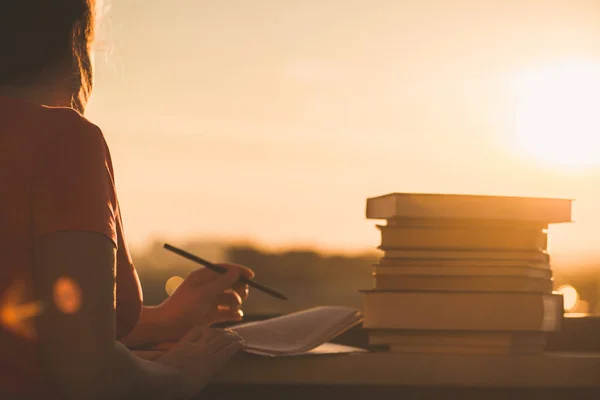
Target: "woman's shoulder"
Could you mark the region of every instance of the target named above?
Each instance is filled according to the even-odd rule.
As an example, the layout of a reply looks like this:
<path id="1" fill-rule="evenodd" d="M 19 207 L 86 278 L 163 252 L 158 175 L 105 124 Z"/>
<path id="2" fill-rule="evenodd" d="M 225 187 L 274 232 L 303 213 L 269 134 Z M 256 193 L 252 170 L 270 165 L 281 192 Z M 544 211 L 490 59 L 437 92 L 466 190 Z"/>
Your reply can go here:
<path id="1" fill-rule="evenodd" d="M 43 144 L 49 141 L 90 141 L 99 144 L 104 144 L 104 136 L 100 128 L 74 109 L 67 107 L 53 107 L 17 99 L 0 96 L 0 114 L 2 118 L 4 127 L 18 135 L 27 142 Z"/>
<path id="2" fill-rule="evenodd" d="M 103 134 L 100 128 L 74 109 L 66 107 L 52 107 L 43 106 L 41 112 L 46 116 L 41 120 L 45 119 L 54 132 L 61 135 L 75 135 L 79 137 L 83 136 L 87 139 L 104 140 Z"/>
<path id="3" fill-rule="evenodd" d="M 99 127 L 77 111 L 66 107 L 49 107 L 43 106 L 38 109 L 37 119 L 39 124 L 30 135 L 30 142 L 37 158 L 44 160 L 49 157 L 55 160 L 61 159 L 65 163 L 70 162 L 79 164 L 83 162 L 91 163 L 93 162 L 110 164 L 110 152 L 103 133 Z"/>
<path id="4" fill-rule="evenodd" d="M 79 128 L 87 129 L 98 132 L 99 128 L 76 110 L 74 108 L 66 107 L 49 106 L 17 98 L 0 96 L 0 112 L 4 118 L 20 120 L 24 118 L 29 119 L 29 124 L 43 124 L 47 125 L 56 122 L 68 125 L 72 125 Z"/>
<path id="5" fill-rule="evenodd" d="M 110 158 L 110 152 L 103 133 L 99 127 L 75 110 L 70 108 L 49 107 L 45 107 L 42 111 L 46 116 L 41 120 L 46 120 L 49 127 L 46 132 L 46 136 L 41 143 L 40 149 L 44 154 L 53 153 L 53 158 L 66 158 L 65 162 L 69 161 L 76 164 L 87 163 L 87 164 L 94 163 L 112 165 Z"/>
<path id="6" fill-rule="evenodd" d="M 38 168 L 45 163 L 82 163 L 86 157 L 97 163 L 110 164 L 110 153 L 103 133 L 100 128 L 74 109 L 66 107 L 52 107 L 19 99 L 0 96 L 0 147 L 7 147 L 11 153 L 20 157 L 12 157 L 21 164 L 21 169 Z"/>

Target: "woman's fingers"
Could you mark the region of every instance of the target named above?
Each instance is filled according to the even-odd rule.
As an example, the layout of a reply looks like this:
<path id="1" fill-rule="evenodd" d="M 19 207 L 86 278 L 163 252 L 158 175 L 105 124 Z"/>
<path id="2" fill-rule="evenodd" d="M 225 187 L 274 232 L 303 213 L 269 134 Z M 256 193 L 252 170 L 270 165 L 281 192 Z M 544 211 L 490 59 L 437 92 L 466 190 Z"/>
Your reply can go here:
<path id="1" fill-rule="evenodd" d="M 218 276 L 223 274 L 219 273 L 207 268 L 200 268 L 191 272 L 190 276 L 195 282 L 200 283 L 204 283 L 209 282 L 217 278 Z M 251 280 L 255 275 L 253 271 L 247 267 L 241 265 L 235 264 L 225 263 L 217 264 L 229 271 L 234 270 L 238 272 L 239 276 L 243 276 Z"/>
<path id="2" fill-rule="evenodd" d="M 214 354 L 222 348 L 228 345 L 232 342 L 244 342 L 240 335 L 232 331 L 228 330 L 203 327 L 205 328 L 194 328 L 189 331 L 172 350 L 180 352 L 183 350 L 190 355 L 197 353 L 208 354 Z"/>
<path id="3" fill-rule="evenodd" d="M 230 290 L 223 293 L 219 296 L 219 301 L 217 306 L 211 313 L 209 318 L 212 324 L 233 321 L 240 321 L 244 315 L 241 309 L 242 304 L 242 300 L 238 293 L 232 290 Z"/>
<path id="4" fill-rule="evenodd" d="M 215 279 L 205 285 L 203 290 L 212 293 L 215 297 L 227 290 L 231 289 L 236 282 L 238 281 L 240 274 L 238 269 L 233 268 L 222 274 L 216 274 L 217 276 Z"/>
<path id="5" fill-rule="evenodd" d="M 242 300 L 244 301 L 248 298 L 249 290 L 249 286 L 246 284 L 239 282 L 235 284 L 234 283 L 233 290 L 237 293 L 238 293 Z"/>
<path id="6" fill-rule="evenodd" d="M 194 283 L 199 284 L 204 284 L 213 281 L 223 275 L 223 274 L 204 267 L 203 268 L 199 268 L 191 272 L 189 276 Z M 254 276 L 254 272 L 248 268 L 240 265 L 234 264 L 229 264 L 225 263 L 223 264 L 217 264 L 220 266 L 228 270 L 228 271 L 235 270 L 239 276 L 243 276 L 251 280 Z"/>
<path id="7" fill-rule="evenodd" d="M 219 295 L 217 304 L 220 306 L 233 309 L 237 309 L 241 308 L 242 304 L 242 299 L 240 295 L 236 291 L 232 290 L 227 290 Z"/>
<path id="8" fill-rule="evenodd" d="M 240 343 L 244 340 L 238 334 L 234 332 L 229 330 L 217 329 L 210 329 L 197 344 L 195 344 L 198 350 L 203 351 L 207 351 L 210 353 L 214 354 L 218 353 L 221 349 L 228 346 L 232 343 Z"/>
<path id="9" fill-rule="evenodd" d="M 217 293 L 233 289 L 240 297 L 243 302 L 248 296 L 249 288 L 247 284 L 238 281 L 240 277 L 245 277 L 251 280 L 254 276 L 254 272 L 246 267 L 235 264 L 218 264 L 228 270 L 226 273 L 218 273 L 206 268 L 202 268 L 192 271 L 182 285 L 202 286 L 206 289 L 211 289 Z"/>
<path id="10" fill-rule="evenodd" d="M 214 358 L 216 366 L 222 366 L 237 353 L 242 350 L 245 346 L 243 339 L 235 332 L 229 331 L 228 333 L 229 339 L 219 343 L 219 347 L 215 346 Z"/>
<path id="11" fill-rule="evenodd" d="M 249 279 L 253 279 L 255 275 L 254 271 L 249 268 L 242 265 L 236 264 L 226 263 L 217 264 L 229 270 L 232 269 L 238 270 L 240 275 L 245 277 Z"/>
<path id="12" fill-rule="evenodd" d="M 219 372 L 234 355 L 244 348 L 243 340 L 240 335 L 230 330 L 207 328 L 193 328 L 186 336 L 186 342 L 181 341 L 175 348 L 168 351 L 155 360 L 160 363 L 177 368 L 182 372 L 181 388 L 186 395 L 193 395 L 200 391 L 210 380 L 215 374 Z"/>
<path id="13" fill-rule="evenodd" d="M 255 275 L 254 271 L 244 266 L 235 264 L 220 264 L 227 268 L 234 268 L 240 270 L 240 276 L 250 279 L 253 279 Z M 249 292 L 249 286 L 242 282 L 236 282 L 233 286 L 233 290 L 239 294 L 242 300 L 246 300 L 248 296 Z"/>
<path id="14" fill-rule="evenodd" d="M 225 363 L 233 357 L 237 353 L 244 349 L 244 343 L 239 341 L 233 341 L 219 350 L 215 355 L 221 362 Z"/>
<path id="15" fill-rule="evenodd" d="M 136 356 L 142 359 L 151 361 L 155 360 L 165 353 L 163 352 L 165 351 L 157 350 L 132 350 L 132 353 Z"/>
<path id="16" fill-rule="evenodd" d="M 188 386 L 186 391 L 195 394 L 211 380 L 213 376 L 219 372 L 233 356 L 243 349 L 244 345 L 239 335 L 232 332 L 218 329 L 213 329 L 203 337 L 211 343 L 198 342 L 191 345 L 196 350 L 186 354 L 189 361 L 181 370 L 183 377 L 184 386 Z"/>
<path id="17" fill-rule="evenodd" d="M 189 279 L 195 284 L 201 285 L 212 281 L 216 279 L 219 275 L 218 273 L 207 268 L 202 267 L 193 271 L 189 274 Z"/>
<path id="18" fill-rule="evenodd" d="M 226 335 L 224 330 L 212 328 L 206 331 L 208 332 L 202 337 L 201 342 L 198 343 L 199 346 L 206 346 L 207 348 L 211 348 L 217 346 L 221 343 L 229 342 L 234 339 L 230 335 Z"/>
<path id="19" fill-rule="evenodd" d="M 237 309 L 220 308 L 213 311 L 210 315 L 210 320 L 212 324 L 234 321 L 241 321 L 244 315 L 243 310 Z"/>
<path id="20" fill-rule="evenodd" d="M 210 328 L 209 328 L 205 326 L 196 326 L 188 331 L 185 335 L 181 338 L 180 343 L 187 343 L 196 342 L 202 338 L 203 336 L 207 335 Z"/>

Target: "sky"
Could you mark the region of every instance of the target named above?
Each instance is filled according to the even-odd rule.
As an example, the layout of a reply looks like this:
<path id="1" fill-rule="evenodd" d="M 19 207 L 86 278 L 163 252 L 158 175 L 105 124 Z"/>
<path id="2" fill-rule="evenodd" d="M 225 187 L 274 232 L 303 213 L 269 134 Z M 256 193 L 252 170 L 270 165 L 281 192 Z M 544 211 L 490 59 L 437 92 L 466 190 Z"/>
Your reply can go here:
<path id="1" fill-rule="evenodd" d="M 376 247 L 379 241 L 377 222 L 365 219 L 366 198 L 393 192 L 414 192 L 558 197 L 574 198 L 574 223 L 550 228 L 551 252 L 565 262 L 600 252 L 600 239 L 595 233 L 600 217 L 600 2 L 575 0 L 436 0 L 302 0 L 211 1 L 185 0 L 105 0 L 95 49 L 96 85 L 86 116 L 103 129 L 112 153 L 119 197 L 128 241 L 135 248 L 158 236 L 174 242 L 193 236 L 202 238 L 247 239 L 268 247 L 309 246 L 328 251 L 356 252 Z"/>

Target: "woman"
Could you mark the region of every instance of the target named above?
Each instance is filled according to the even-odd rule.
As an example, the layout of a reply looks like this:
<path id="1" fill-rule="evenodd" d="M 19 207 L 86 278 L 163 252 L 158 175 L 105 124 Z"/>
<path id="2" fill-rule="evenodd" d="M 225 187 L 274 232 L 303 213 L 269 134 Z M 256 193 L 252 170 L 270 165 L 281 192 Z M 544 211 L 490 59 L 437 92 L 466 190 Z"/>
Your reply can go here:
<path id="1" fill-rule="evenodd" d="M 143 307 L 140 285 L 127 248 L 114 183 L 111 159 L 101 131 L 82 116 L 92 87 L 90 49 L 94 31 L 94 0 L 0 0 L 0 184 L 3 192 L 0 201 L 0 291 L 2 298 L 0 337 L 0 393 L 25 398 L 105 399 L 172 399 L 191 398 L 243 345 L 240 337 L 228 331 L 206 328 L 214 322 L 241 318 L 240 304 L 247 295 L 248 287 L 236 285 L 240 274 L 252 277 L 252 270 L 226 264 L 230 272 L 221 275 L 205 270 L 193 271 L 166 302 L 156 307 Z M 129 350 L 169 341 L 179 343 L 152 362 L 138 357 Z"/>

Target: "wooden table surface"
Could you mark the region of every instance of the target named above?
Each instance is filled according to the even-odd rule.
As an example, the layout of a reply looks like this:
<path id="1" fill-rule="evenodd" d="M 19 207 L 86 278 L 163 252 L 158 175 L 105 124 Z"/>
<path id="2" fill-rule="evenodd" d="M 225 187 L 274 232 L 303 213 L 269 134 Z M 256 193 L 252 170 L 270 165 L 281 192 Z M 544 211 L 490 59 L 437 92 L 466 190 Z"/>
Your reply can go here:
<path id="1" fill-rule="evenodd" d="M 243 354 L 232 360 L 226 369 L 213 382 L 218 385 L 317 385 L 412 386 L 478 387 L 529 388 L 600 388 L 600 353 L 548 353 L 536 356 L 491 355 L 359 353 L 342 355 L 330 355 L 272 358 Z"/>

